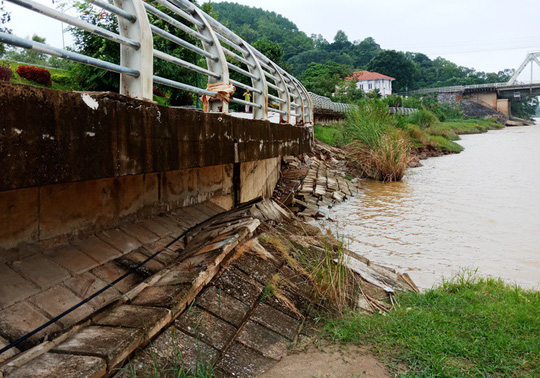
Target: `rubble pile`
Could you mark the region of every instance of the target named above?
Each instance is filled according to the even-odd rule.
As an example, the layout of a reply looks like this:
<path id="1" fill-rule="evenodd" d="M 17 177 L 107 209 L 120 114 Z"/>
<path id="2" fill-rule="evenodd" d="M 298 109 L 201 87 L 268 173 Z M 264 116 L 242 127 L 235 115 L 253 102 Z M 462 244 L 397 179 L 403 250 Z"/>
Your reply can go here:
<path id="1" fill-rule="evenodd" d="M 282 176 L 274 193 L 274 199 L 281 204 L 288 207 L 294 213 L 307 221 L 326 217 L 323 209 L 342 202 L 348 198 L 357 194 L 358 189 L 356 185 L 347 179 L 345 173 L 345 156 L 342 150 L 317 141 L 315 152 L 309 155 L 305 154 L 300 158 L 289 156 L 283 158 Z"/>

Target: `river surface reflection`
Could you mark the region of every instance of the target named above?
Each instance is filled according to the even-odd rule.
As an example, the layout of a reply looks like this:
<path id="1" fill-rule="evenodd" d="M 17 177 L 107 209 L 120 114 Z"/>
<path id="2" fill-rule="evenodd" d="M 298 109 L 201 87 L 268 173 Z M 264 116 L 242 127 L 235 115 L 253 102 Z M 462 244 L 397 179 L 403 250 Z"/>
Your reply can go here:
<path id="1" fill-rule="evenodd" d="M 409 273 L 419 287 L 428 288 L 463 268 L 477 268 L 481 274 L 497 276 L 530 288 L 540 288 L 540 125 L 525 127 L 511 127 L 485 134 L 463 136 L 459 142 L 466 150 L 460 154 L 422 160 L 423 167 L 410 169 L 403 182 L 386 184 L 370 180 L 361 180 L 359 196 L 330 210 L 331 216 L 337 222 L 323 224 L 346 238 L 349 249 L 356 251 L 377 262 Z"/>

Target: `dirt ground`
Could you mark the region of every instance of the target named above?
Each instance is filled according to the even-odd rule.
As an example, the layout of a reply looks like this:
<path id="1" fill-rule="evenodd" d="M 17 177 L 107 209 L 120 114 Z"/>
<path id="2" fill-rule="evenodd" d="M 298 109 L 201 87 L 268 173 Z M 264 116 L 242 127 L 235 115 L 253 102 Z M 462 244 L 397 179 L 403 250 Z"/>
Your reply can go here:
<path id="1" fill-rule="evenodd" d="M 341 346 L 331 345 L 322 347 L 320 346 L 309 345 L 304 350 L 292 352 L 260 377 L 265 378 L 311 378 L 315 377 L 320 378 L 329 378 L 338 377 L 342 378 L 357 377 L 362 377 L 379 378 L 391 376 L 384 364 L 378 360 L 365 348 L 354 346 Z"/>

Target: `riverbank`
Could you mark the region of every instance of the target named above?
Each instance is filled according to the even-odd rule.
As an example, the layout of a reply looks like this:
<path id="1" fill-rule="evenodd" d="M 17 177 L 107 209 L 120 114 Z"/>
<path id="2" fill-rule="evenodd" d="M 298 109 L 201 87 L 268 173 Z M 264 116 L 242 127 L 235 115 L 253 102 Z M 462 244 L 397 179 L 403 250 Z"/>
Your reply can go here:
<path id="1" fill-rule="evenodd" d="M 496 130 L 504 128 L 506 126 L 491 119 L 464 119 L 460 120 L 453 120 L 435 123 L 431 126 L 421 130 L 417 125 L 406 125 L 405 129 L 410 138 L 412 161 L 410 165 L 412 167 L 420 166 L 419 161 L 432 157 L 443 156 L 449 154 L 459 153 L 463 151 L 463 147 L 455 141 L 460 141 L 460 135 L 464 135 L 484 133 L 490 130 Z M 352 137 L 348 135 L 344 124 L 334 124 L 325 126 L 315 125 L 314 129 L 315 133 L 315 138 L 328 145 L 341 148 L 352 142 Z"/>
<path id="2" fill-rule="evenodd" d="M 396 292 L 390 312 L 377 310 L 371 315 L 352 307 L 341 313 L 317 312 L 314 316 L 315 321 L 313 329 L 290 348 L 289 355 L 262 376 L 267 377 L 310 377 L 314 376 L 339 377 L 354 374 L 368 377 L 415 376 L 537 376 L 540 372 L 540 348 L 536 341 L 540 335 L 540 296 L 537 291 L 527 290 L 494 278 L 484 278 L 475 272 L 463 271 L 456 276 L 420 293 Z M 345 153 L 341 150 L 318 144 L 313 159 L 322 159 L 327 165 L 344 174 L 340 161 Z M 350 209 L 355 206 L 356 197 L 352 197 L 345 203 L 336 207 L 329 224 L 333 224 L 339 235 L 347 240 L 348 226 L 344 227 L 341 218 L 349 219 L 349 212 L 341 213 L 345 208 Z M 378 224 L 377 216 L 384 216 L 386 212 L 380 205 L 389 192 L 374 200 L 379 203 L 374 214 L 369 207 L 361 210 L 371 223 Z M 371 261 L 386 262 L 386 252 L 369 254 Z M 366 223 L 367 228 L 353 232 L 360 239 L 374 233 Z M 344 241 L 353 252 L 362 254 L 367 250 L 357 244 Z M 361 180 L 375 183 L 391 190 L 404 183 L 383 184 L 372 180 Z M 358 195 L 361 199 L 365 194 L 360 182 Z M 377 251 L 379 247 L 370 240 L 365 246 L 370 245 Z M 397 222 L 388 221 L 389 228 L 396 228 Z M 396 270 L 407 271 L 405 263 Z M 446 255 L 454 249 L 447 245 Z M 310 363 L 315 358 L 318 363 Z"/>

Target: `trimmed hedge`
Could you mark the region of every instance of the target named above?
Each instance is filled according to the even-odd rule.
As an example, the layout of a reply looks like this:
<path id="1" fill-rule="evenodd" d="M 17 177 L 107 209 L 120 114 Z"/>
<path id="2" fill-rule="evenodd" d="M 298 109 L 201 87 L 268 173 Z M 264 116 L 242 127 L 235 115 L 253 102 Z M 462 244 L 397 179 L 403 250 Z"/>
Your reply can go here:
<path id="1" fill-rule="evenodd" d="M 23 78 L 30 81 L 47 86 L 51 86 L 52 82 L 50 72 L 47 70 L 42 68 L 31 66 L 19 66 L 17 69 L 17 74 Z"/>

